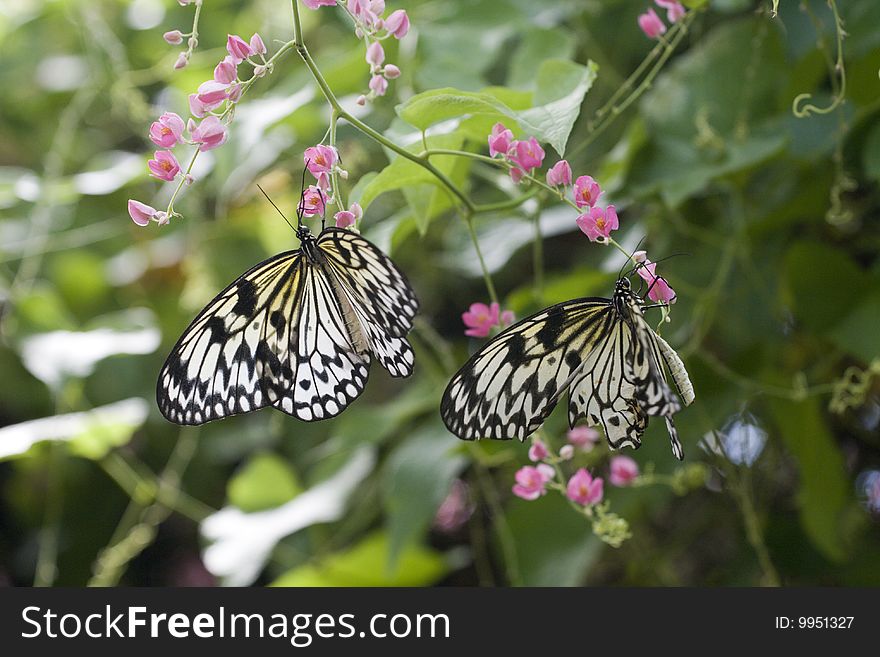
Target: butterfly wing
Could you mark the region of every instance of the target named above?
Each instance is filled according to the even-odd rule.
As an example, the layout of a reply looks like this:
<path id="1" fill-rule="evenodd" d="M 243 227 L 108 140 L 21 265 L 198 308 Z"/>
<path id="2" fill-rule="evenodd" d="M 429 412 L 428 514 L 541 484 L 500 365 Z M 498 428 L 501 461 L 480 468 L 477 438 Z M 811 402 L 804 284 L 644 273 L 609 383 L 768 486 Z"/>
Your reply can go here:
<path id="1" fill-rule="evenodd" d="M 371 243 L 356 233 L 344 229 L 330 228 L 323 231 L 316 242 L 325 257 L 324 267 L 328 276 L 334 280 L 340 294 L 340 303 L 350 308 L 356 317 L 371 351 L 392 376 L 410 376 L 415 356 L 405 336 L 412 327 L 413 319 L 418 309 L 418 302 L 412 289 L 405 276 L 385 254 Z"/>
<path id="2" fill-rule="evenodd" d="M 471 440 L 483 437 L 522 440 L 540 426 L 553 409 L 562 393 L 581 369 L 583 358 L 608 332 L 614 313 L 608 299 L 586 298 L 558 304 L 524 319 L 505 330 L 481 348 L 452 379 L 446 389 L 441 405 L 441 416 L 448 429 L 462 439 Z"/>
<path id="3" fill-rule="evenodd" d="M 270 403 L 263 386 L 261 357 L 266 353 L 267 334 L 277 322 L 289 325 L 300 291 L 303 267 L 301 251 L 289 251 L 273 257 L 253 267 L 220 292 L 195 318 L 176 343 L 160 372 L 157 387 L 157 402 L 160 410 L 167 419 L 178 424 L 194 425 L 260 408 Z"/>

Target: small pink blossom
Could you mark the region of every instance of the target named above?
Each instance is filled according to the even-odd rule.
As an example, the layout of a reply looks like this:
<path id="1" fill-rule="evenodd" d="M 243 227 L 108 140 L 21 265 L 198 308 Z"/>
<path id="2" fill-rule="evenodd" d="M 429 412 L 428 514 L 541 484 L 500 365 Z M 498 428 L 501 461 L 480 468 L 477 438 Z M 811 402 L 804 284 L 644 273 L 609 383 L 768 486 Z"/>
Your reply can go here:
<path id="1" fill-rule="evenodd" d="M 667 10 L 667 20 L 671 23 L 675 23 L 685 15 L 686 11 L 683 5 L 677 0 L 655 0 L 655 3 L 659 6 Z"/>
<path id="2" fill-rule="evenodd" d="M 509 326 L 515 322 L 515 313 L 510 310 L 506 310 L 501 313 L 500 318 L 500 326 L 503 327 Z"/>
<path id="3" fill-rule="evenodd" d="M 637 262 L 643 263 L 647 259 L 647 255 L 645 250 L 638 250 L 632 253 L 632 259 Z"/>
<path id="4" fill-rule="evenodd" d="M 648 283 L 649 288 L 648 297 L 655 302 L 668 304 L 675 303 L 676 299 L 676 295 L 674 291 L 663 277 L 657 276 L 656 271 L 656 263 L 646 258 L 642 264 L 636 270 L 640 277 Z"/>
<path id="5" fill-rule="evenodd" d="M 524 176 L 526 175 L 526 172 L 514 165 L 508 172 L 510 177 L 514 184 L 519 184 Z"/>
<path id="6" fill-rule="evenodd" d="M 580 468 L 570 479 L 567 486 L 566 495 L 573 502 L 586 506 L 594 505 L 602 501 L 604 484 L 601 478 L 593 478 L 586 469 Z"/>
<path id="7" fill-rule="evenodd" d="M 227 99 L 231 102 L 235 103 L 239 100 L 241 96 L 242 90 L 241 84 L 236 83 L 229 86 Z"/>
<path id="8" fill-rule="evenodd" d="M 401 74 L 400 69 L 396 66 L 392 64 L 389 64 L 384 67 L 383 72 L 385 77 L 390 80 L 398 78 Z"/>
<path id="9" fill-rule="evenodd" d="M 194 143 L 199 144 L 199 150 L 203 152 L 219 147 L 227 140 L 227 127 L 215 116 L 211 115 L 203 119 L 199 125 L 190 127 L 191 138 Z"/>
<path id="10" fill-rule="evenodd" d="M 128 199 L 128 212 L 133 222 L 140 226 L 145 226 L 157 218 L 157 209 L 133 199 Z"/>
<path id="11" fill-rule="evenodd" d="M 213 80 L 209 80 L 198 86 L 197 93 L 197 97 L 201 105 L 207 110 L 212 110 L 224 102 L 228 97 L 228 85 Z"/>
<path id="12" fill-rule="evenodd" d="M 500 307 L 497 302 L 493 302 L 488 306 L 483 303 L 478 302 L 472 304 L 467 312 L 462 314 L 462 320 L 467 328 L 465 335 L 472 337 L 484 337 L 488 336 L 492 328 L 498 325 L 500 317 Z"/>
<path id="13" fill-rule="evenodd" d="M 489 151 L 491 157 L 498 155 L 506 155 L 513 142 L 513 135 L 512 131 L 506 128 L 503 124 L 499 122 L 494 125 L 488 139 Z"/>
<path id="14" fill-rule="evenodd" d="M 234 59 L 230 56 L 226 56 L 214 69 L 213 76 L 215 82 L 226 85 L 231 84 L 237 77 L 237 65 Z"/>
<path id="15" fill-rule="evenodd" d="M 407 33 L 410 27 L 410 20 L 405 10 L 396 10 L 387 17 L 384 22 L 385 29 L 397 39 L 403 38 Z"/>
<path id="16" fill-rule="evenodd" d="M 236 35 L 228 35 L 227 42 L 227 50 L 229 54 L 237 64 L 248 58 L 253 52 L 250 45 L 240 37 Z"/>
<path id="17" fill-rule="evenodd" d="M 591 176 L 580 176 L 575 181 L 573 196 L 575 203 L 578 208 L 591 207 L 595 205 L 602 193 L 600 186 Z"/>
<path id="18" fill-rule="evenodd" d="M 466 483 L 460 479 L 455 479 L 452 484 L 448 494 L 436 512 L 432 525 L 436 529 L 444 533 L 452 533 L 462 527 L 472 515 L 476 505 L 471 501 L 468 487 Z"/>
<path id="19" fill-rule="evenodd" d="M 163 33 L 163 38 L 166 42 L 172 45 L 178 45 L 182 43 L 184 35 L 178 30 L 174 30 Z"/>
<path id="20" fill-rule="evenodd" d="M 190 94 L 188 98 L 190 113 L 197 118 L 201 118 L 207 115 L 209 111 L 199 99 L 197 94 Z"/>
<path id="21" fill-rule="evenodd" d="M 605 209 L 594 207 L 590 208 L 589 211 L 577 218 L 576 222 L 581 231 L 586 234 L 591 241 L 597 241 L 601 238 L 609 239 L 611 231 L 618 229 L 619 223 L 615 207 L 610 205 Z"/>
<path id="22" fill-rule="evenodd" d="M 559 455 L 560 459 L 565 460 L 569 460 L 573 457 L 574 453 L 574 446 L 570 444 L 566 444 L 561 447 L 559 451 Z"/>
<path id="23" fill-rule="evenodd" d="M 366 51 L 366 62 L 371 65 L 373 70 L 377 70 L 383 63 L 385 59 L 385 53 L 380 41 L 375 41 L 369 45 Z"/>
<path id="24" fill-rule="evenodd" d="M 536 168 L 541 166 L 545 155 L 544 151 L 535 137 L 531 137 L 526 141 L 520 141 L 514 142 L 514 153 L 510 155 L 510 159 L 522 169 L 529 172 Z"/>
<path id="25" fill-rule="evenodd" d="M 356 100 L 356 104 L 359 106 L 363 106 L 366 104 L 367 100 L 366 96 L 362 94 L 361 93 Z"/>
<path id="26" fill-rule="evenodd" d="M 336 0 L 303 0 L 303 2 L 307 7 L 311 9 L 316 10 L 322 6 L 336 6 L 337 3 Z"/>
<path id="27" fill-rule="evenodd" d="M 541 461 L 549 455 L 549 452 L 545 443 L 539 439 L 534 438 L 528 452 L 528 458 L 534 462 Z"/>
<path id="28" fill-rule="evenodd" d="M 178 56 L 173 67 L 176 70 L 182 69 L 188 65 L 189 60 L 188 56 L 186 52 L 181 52 Z"/>
<path id="29" fill-rule="evenodd" d="M 348 210 L 344 210 L 339 212 L 334 215 L 335 223 L 336 227 L 343 228 L 347 228 L 359 221 L 363 214 L 361 206 L 357 203 L 353 203 Z"/>
<path id="30" fill-rule="evenodd" d="M 639 475 L 639 467 L 635 460 L 627 456 L 616 456 L 611 459 L 609 480 L 612 485 L 620 487 L 629 486 Z"/>
<path id="31" fill-rule="evenodd" d="M 376 96 L 382 96 L 386 93 L 388 84 L 386 79 L 380 75 L 374 75 L 371 79 L 369 83 L 369 88 L 374 92 Z"/>
<path id="32" fill-rule="evenodd" d="M 261 37 L 258 33 L 254 33 L 250 39 L 249 46 L 253 54 L 258 54 L 262 55 L 267 53 L 267 49 Z"/>
<path id="33" fill-rule="evenodd" d="M 151 124 L 149 132 L 150 139 L 157 145 L 164 148 L 170 148 L 178 143 L 182 143 L 182 135 L 185 125 L 181 117 L 175 113 L 171 112 L 164 112 L 159 119 Z"/>
<path id="34" fill-rule="evenodd" d="M 338 153 L 334 147 L 321 144 L 305 149 L 303 159 L 310 173 L 316 177 L 323 173 L 331 173 L 338 162 Z"/>
<path id="35" fill-rule="evenodd" d="M 371 12 L 377 16 L 380 16 L 384 13 L 386 4 L 384 0 L 369 0 L 369 7 Z"/>
<path id="36" fill-rule="evenodd" d="M 567 436 L 568 441 L 573 445 L 579 447 L 585 451 L 591 451 L 600 439 L 600 434 L 595 428 L 584 425 L 572 428 L 568 431 Z"/>
<path id="37" fill-rule="evenodd" d="M 572 180 L 572 172 L 569 163 L 565 160 L 561 160 L 548 170 L 546 177 L 547 184 L 552 187 L 555 187 L 561 185 L 566 186 L 571 184 Z"/>
<path id="38" fill-rule="evenodd" d="M 298 210 L 303 216 L 308 217 L 318 215 L 323 216 L 325 212 L 325 194 L 317 187 L 311 184 L 305 191 L 300 202 Z"/>
<path id="39" fill-rule="evenodd" d="M 180 170 L 180 166 L 178 161 L 171 151 L 165 150 L 154 152 L 154 159 L 148 160 L 148 167 L 152 176 L 165 181 L 172 181 Z"/>
<path id="40" fill-rule="evenodd" d="M 546 464 L 540 464 L 535 467 L 531 466 L 525 466 L 521 468 L 516 472 L 515 477 L 516 484 L 512 488 L 514 494 L 519 497 L 526 500 L 534 500 L 546 493 L 546 485 L 554 476 L 554 471 L 552 467 Z"/>
<path id="41" fill-rule="evenodd" d="M 655 39 L 666 32 L 666 26 L 658 16 L 652 7 L 645 13 L 639 15 L 638 20 L 639 26 L 647 37 Z"/>

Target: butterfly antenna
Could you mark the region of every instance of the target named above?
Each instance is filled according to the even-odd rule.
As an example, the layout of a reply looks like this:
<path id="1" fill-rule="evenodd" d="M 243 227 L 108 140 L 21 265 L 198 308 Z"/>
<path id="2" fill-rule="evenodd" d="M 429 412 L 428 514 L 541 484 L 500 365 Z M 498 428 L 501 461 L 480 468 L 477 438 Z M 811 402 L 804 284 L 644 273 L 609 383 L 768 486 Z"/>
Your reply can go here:
<path id="1" fill-rule="evenodd" d="M 280 209 L 269 196 L 261 186 L 257 183 L 257 187 L 266 198 L 269 202 L 284 219 L 292 229 L 297 230 L 291 223 Z"/>
<path id="2" fill-rule="evenodd" d="M 637 244 L 635 249 L 629 254 L 628 259 L 624 263 L 621 268 L 618 275 L 618 280 L 624 276 L 624 270 L 629 263 L 633 261 L 634 254 L 639 250 L 639 248 L 646 238 L 644 235 Z M 634 268 L 626 272 L 626 276 L 629 276 L 636 269 Z"/>

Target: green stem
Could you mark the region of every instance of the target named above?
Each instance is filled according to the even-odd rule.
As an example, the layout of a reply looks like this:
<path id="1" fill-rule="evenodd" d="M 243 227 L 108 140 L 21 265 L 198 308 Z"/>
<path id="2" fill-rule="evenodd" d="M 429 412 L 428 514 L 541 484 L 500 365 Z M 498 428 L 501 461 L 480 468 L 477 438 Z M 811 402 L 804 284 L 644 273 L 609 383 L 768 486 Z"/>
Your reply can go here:
<path id="1" fill-rule="evenodd" d="M 834 92 L 834 97 L 830 105 L 824 108 L 820 108 L 808 102 L 813 94 L 803 93 L 795 97 L 792 104 L 792 113 L 798 118 L 805 118 L 813 114 L 829 114 L 839 107 L 845 100 L 847 84 L 843 50 L 843 41 L 845 34 L 842 20 L 839 14 L 835 0 L 827 0 L 827 3 L 833 14 L 835 25 L 837 54 L 836 61 L 832 63 L 830 57 L 820 25 L 806 2 L 800 4 L 817 29 L 819 50 L 825 55 Z"/>
<path id="2" fill-rule="evenodd" d="M 533 245 L 533 264 L 534 286 L 534 295 L 537 300 L 542 300 L 544 279 L 543 271 L 544 267 L 543 248 L 543 240 L 540 223 L 541 212 L 540 208 L 533 214 L 533 219 L 535 235 Z"/>
<path id="3" fill-rule="evenodd" d="M 58 543 L 64 496 L 63 491 L 64 472 L 66 460 L 66 446 L 54 441 L 50 446 L 49 463 L 46 474 L 47 478 L 46 503 L 43 523 L 41 528 L 34 582 L 34 587 L 49 587 L 54 583 L 58 572 L 57 564 L 58 548 Z"/>
<path id="4" fill-rule="evenodd" d="M 477 234 L 473 225 L 472 217 L 468 214 L 464 214 L 463 217 L 476 252 L 484 279 L 491 301 L 497 303 L 499 302 L 498 296 L 495 287 L 481 251 Z"/>
<path id="5" fill-rule="evenodd" d="M 335 165 L 331 172 L 331 178 L 332 188 L 336 204 L 340 211 L 346 210 L 346 203 L 343 197 L 341 186 L 339 180 L 338 170 Z M 336 149 L 337 133 L 337 126 L 339 115 L 337 110 L 333 109 L 331 116 L 329 134 L 329 142 L 330 146 Z"/>
<path id="6" fill-rule="evenodd" d="M 746 531 L 747 539 L 755 551 L 761 568 L 763 572 L 763 584 L 772 587 L 779 587 L 781 583 L 778 573 L 770 557 L 768 549 L 764 540 L 762 528 L 749 489 L 748 483 L 741 477 L 737 477 L 736 485 L 734 486 L 735 498 L 742 514 Z"/>

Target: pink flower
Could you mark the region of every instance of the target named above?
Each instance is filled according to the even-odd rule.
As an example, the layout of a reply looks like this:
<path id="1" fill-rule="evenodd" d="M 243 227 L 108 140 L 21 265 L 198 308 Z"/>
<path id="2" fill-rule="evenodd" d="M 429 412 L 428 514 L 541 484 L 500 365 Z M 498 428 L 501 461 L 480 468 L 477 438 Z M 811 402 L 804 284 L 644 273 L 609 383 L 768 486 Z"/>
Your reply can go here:
<path id="1" fill-rule="evenodd" d="M 191 138 L 193 142 L 200 145 L 199 150 L 203 152 L 219 147 L 227 140 L 227 127 L 214 115 L 205 117 L 197 126 L 191 128 Z"/>
<path id="2" fill-rule="evenodd" d="M 528 458 L 534 462 L 541 461 L 547 457 L 549 453 L 545 443 L 539 439 L 535 438 L 532 442 L 532 444 L 528 451 Z"/>
<path id="3" fill-rule="evenodd" d="M 441 532 L 448 533 L 454 532 L 464 525 L 473 513 L 475 506 L 471 500 L 467 484 L 459 479 L 455 479 L 452 484 L 448 494 L 438 509 L 433 521 L 432 526 Z"/>
<path id="4" fill-rule="evenodd" d="M 315 10 L 322 6 L 336 6 L 337 3 L 336 0 L 303 0 L 303 3 L 309 8 Z"/>
<path id="5" fill-rule="evenodd" d="M 386 92 L 388 84 L 386 79 L 380 75 L 374 75 L 371 79 L 369 83 L 369 88 L 374 92 L 376 96 L 383 96 Z"/>
<path id="6" fill-rule="evenodd" d="M 152 176 L 165 181 L 172 181 L 180 170 L 180 166 L 177 160 L 171 151 L 164 150 L 154 152 L 154 159 L 148 161 L 148 166 Z"/>
<path id="7" fill-rule="evenodd" d="M 546 484 L 554 477 L 554 471 L 552 467 L 546 464 L 540 464 L 535 467 L 529 466 L 525 466 L 521 468 L 516 472 L 515 477 L 516 484 L 512 488 L 514 494 L 519 497 L 526 500 L 534 500 L 543 495 L 546 491 Z"/>
<path id="8" fill-rule="evenodd" d="M 228 85 L 212 80 L 201 83 L 197 90 L 197 97 L 202 106 L 206 110 L 212 110 L 224 102 L 228 97 Z"/>
<path id="9" fill-rule="evenodd" d="M 237 77 L 237 64 L 231 56 L 226 56 L 214 69 L 213 77 L 215 82 L 225 85 L 232 83 Z"/>
<path id="10" fill-rule="evenodd" d="M 569 430 L 567 434 L 567 438 L 570 443 L 581 448 L 585 451 L 591 451 L 600 439 L 600 433 L 593 427 L 582 425 Z"/>
<path id="11" fill-rule="evenodd" d="M 658 16 L 652 7 L 645 13 L 639 15 L 638 20 L 639 26 L 647 37 L 655 39 L 666 32 L 666 26 Z"/>
<path id="12" fill-rule="evenodd" d="M 546 177 L 547 184 L 552 187 L 562 185 L 566 186 L 571 184 L 572 180 L 572 172 L 569 163 L 565 160 L 561 160 L 548 170 Z"/>
<path id="13" fill-rule="evenodd" d="M 628 486 L 639 476 L 639 467 L 635 460 L 627 456 L 616 456 L 611 459 L 609 480 L 612 485 L 620 487 Z"/>
<path id="14" fill-rule="evenodd" d="M 467 328 L 465 335 L 472 337 L 487 337 L 494 326 L 498 325 L 500 317 L 500 307 L 497 302 L 493 302 L 488 306 L 485 304 L 477 302 L 472 304 L 467 312 L 462 314 L 462 320 Z"/>
<path id="15" fill-rule="evenodd" d="M 183 39 L 183 34 L 178 30 L 174 30 L 163 33 L 163 38 L 166 42 L 172 45 L 177 45 L 182 43 Z"/>
<path id="16" fill-rule="evenodd" d="M 676 22 L 685 15 L 685 9 L 683 5 L 676 0 L 655 0 L 655 3 L 659 6 L 667 10 L 667 18 L 671 24 Z"/>
<path id="17" fill-rule="evenodd" d="M 299 206 L 298 210 L 303 216 L 308 217 L 319 215 L 323 216 L 325 212 L 325 197 L 322 191 L 314 185 L 310 185 L 305 191 Z"/>
<path id="18" fill-rule="evenodd" d="M 241 98 L 242 89 L 241 85 L 236 83 L 231 85 L 228 90 L 228 100 L 233 103 L 237 102 Z"/>
<path id="19" fill-rule="evenodd" d="M 372 69 L 375 70 L 381 67 L 385 59 L 385 52 L 380 42 L 375 41 L 366 49 L 366 62 L 371 65 Z"/>
<path id="20" fill-rule="evenodd" d="M 227 44 L 227 50 L 229 54 L 237 64 L 248 58 L 253 52 L 250 45 L 237 35 L 228 35 Z"/>
<path id="21" fill-rule="evenodd" d="M 150 139 L 157 145 L 164 148 L 170 148 L 178 143 L 182 143 L 182 135 L 185 125 L 181 117 L 175 113 L 171 112 L 164 112 L 159 119 L 151 124 L 149 132 Z"/>
<path id="22" fill-rule="evenodd" d="M 569 460 L 573 457 L 574 453 L 574 446 L 570 444 L 566 444 L 561 447 L 559 451 L 559 457 L 564 460 Z"/>
<path id="23" fill-rule="evenodd" d="M 640 277 L 647 282 L 649 286 L 648 297 L 656 302 L 671 304 L 675 302 L 676 298 L 675 292 L 668 284 L 664 278 L 656 275 L 656 263 L 646 258 L 642 264 L 636 270 Z"/>
<path id="24" fill-rule="evenodd" d="M 204 117 L 209 111 L 199 99 L 197 94 L 190 94 L 188 97 L 190 111 L 192 115 L 198 118 Z"/>
<path id="25" fill-rule="evenodd" d="M 514 184 L 519 184 L 524 176 L 527 173 L 518 167 L 514 166 L 508 172 L 510 177 Z"/>
<path id="26" fill-rule="evenodd" d="M 338 155 L 335 147 L 319 144 L 305 149 L 303 159 L 310 173 L 317 178 L 323 173 L 330 174 L 338 161 Z"/>
<path id="27" fill-rule="evenodd" d="M 506 310 L 501 313 L 500 318 L 500 325 L 503 327 L 509 326 L 515 322 L 515 315 L 513 311 L 509 310 Z"/>
<path id="28" fill-rule="evenodd" d="M 403 38 L 407 33 L 410 27 L 410 20 L 405 10 L 396 10 L 387 17 L 384 22 L 385 29 L 397 39 Z"/>
<path id="29" fill-rule="evenodd" d="M 385 77 L 390 80 L 398 78 L 401 74 L 400 69 L 396 66 L 392 64 L 389 64 L 384 67 L 383 72 Z"/>
<path id="30" fill-rule="evenodd" d="M 606 209 L 595 207 L 590 208 L 589 211 L 577 218 L 576 222 L 580 229 L 588 236 L 591 241 L 596 241 L 602 238 L 608 238 L 612 230 L 616 230 L 619 226 L 616 210 L 613 205 L 609 205 Z"/>
<path id="31" fill-rule="evenodd" d="M 348 210 L 346 210 L 339 212 L 334 215 L 335 225 L 340 228 L 347 228 L 359 221 L 363 214 L 361 206 L 357 203 L 353 203 Z"/>
<path id="32" fill-rule="evenodd" d="M 158 214 L 156 209 L 150 206 L 133 199 L 128 199 L 128 212 L 132 220 L 139 226 L 145 226 L 149 224 L 151 220 L 155 220 Z"/>
<path id="33" fill-rule="evenodd" d="M 510 156 L 510 159 L 522 169 L 529 172 L 541 165 L 545 155 L 544 151 L 538 142 L 534 137 L 530 137 L 528 141 L 518 141 L 514 143 L 515 149 L 515 153 Z"/>
<path id="34" fill-rule="evenodd" d="M 173 67 L 176 70 L 182 69 L 188 65 L 189 59 L 186 52 L 181 52 L 178 56 Z"/>
<path id="35" fill-rule="evenodd" d="M 604 486 L 602 478 L 593 478 L 586 469 L 580 468 L 570 479 L 567 486 L 566 495 L 572 501 L 585 506 L 590 506 L 599 503 L 603 497 L 603 488 Z"/>
<path id="36" fill-rule="evenodd" d="M 506 155 L 513 141 L 513 135 L 512 131 L 506 128 L 503 124 L 499 122 L 494 125 L 488 139 L 489 151 L 491 157 L 498 155 Z"/>
<path id="37" fill-rule="evenodd" d="M 591 207 L 595 205 L 602 193 L 601 189 L 597 182 L 590 176 L 581 176 L 576 179 L 573 192 L 573 197 L 578 208 Z"/>
<path id="38" fill-rule="evenodd" d="M 253 54 L 258 54 L 262 55 L 267 53 L 267 49 L 261 37 L 258 33 L 254 33 L 250 39 L 249 46 Z"/>

